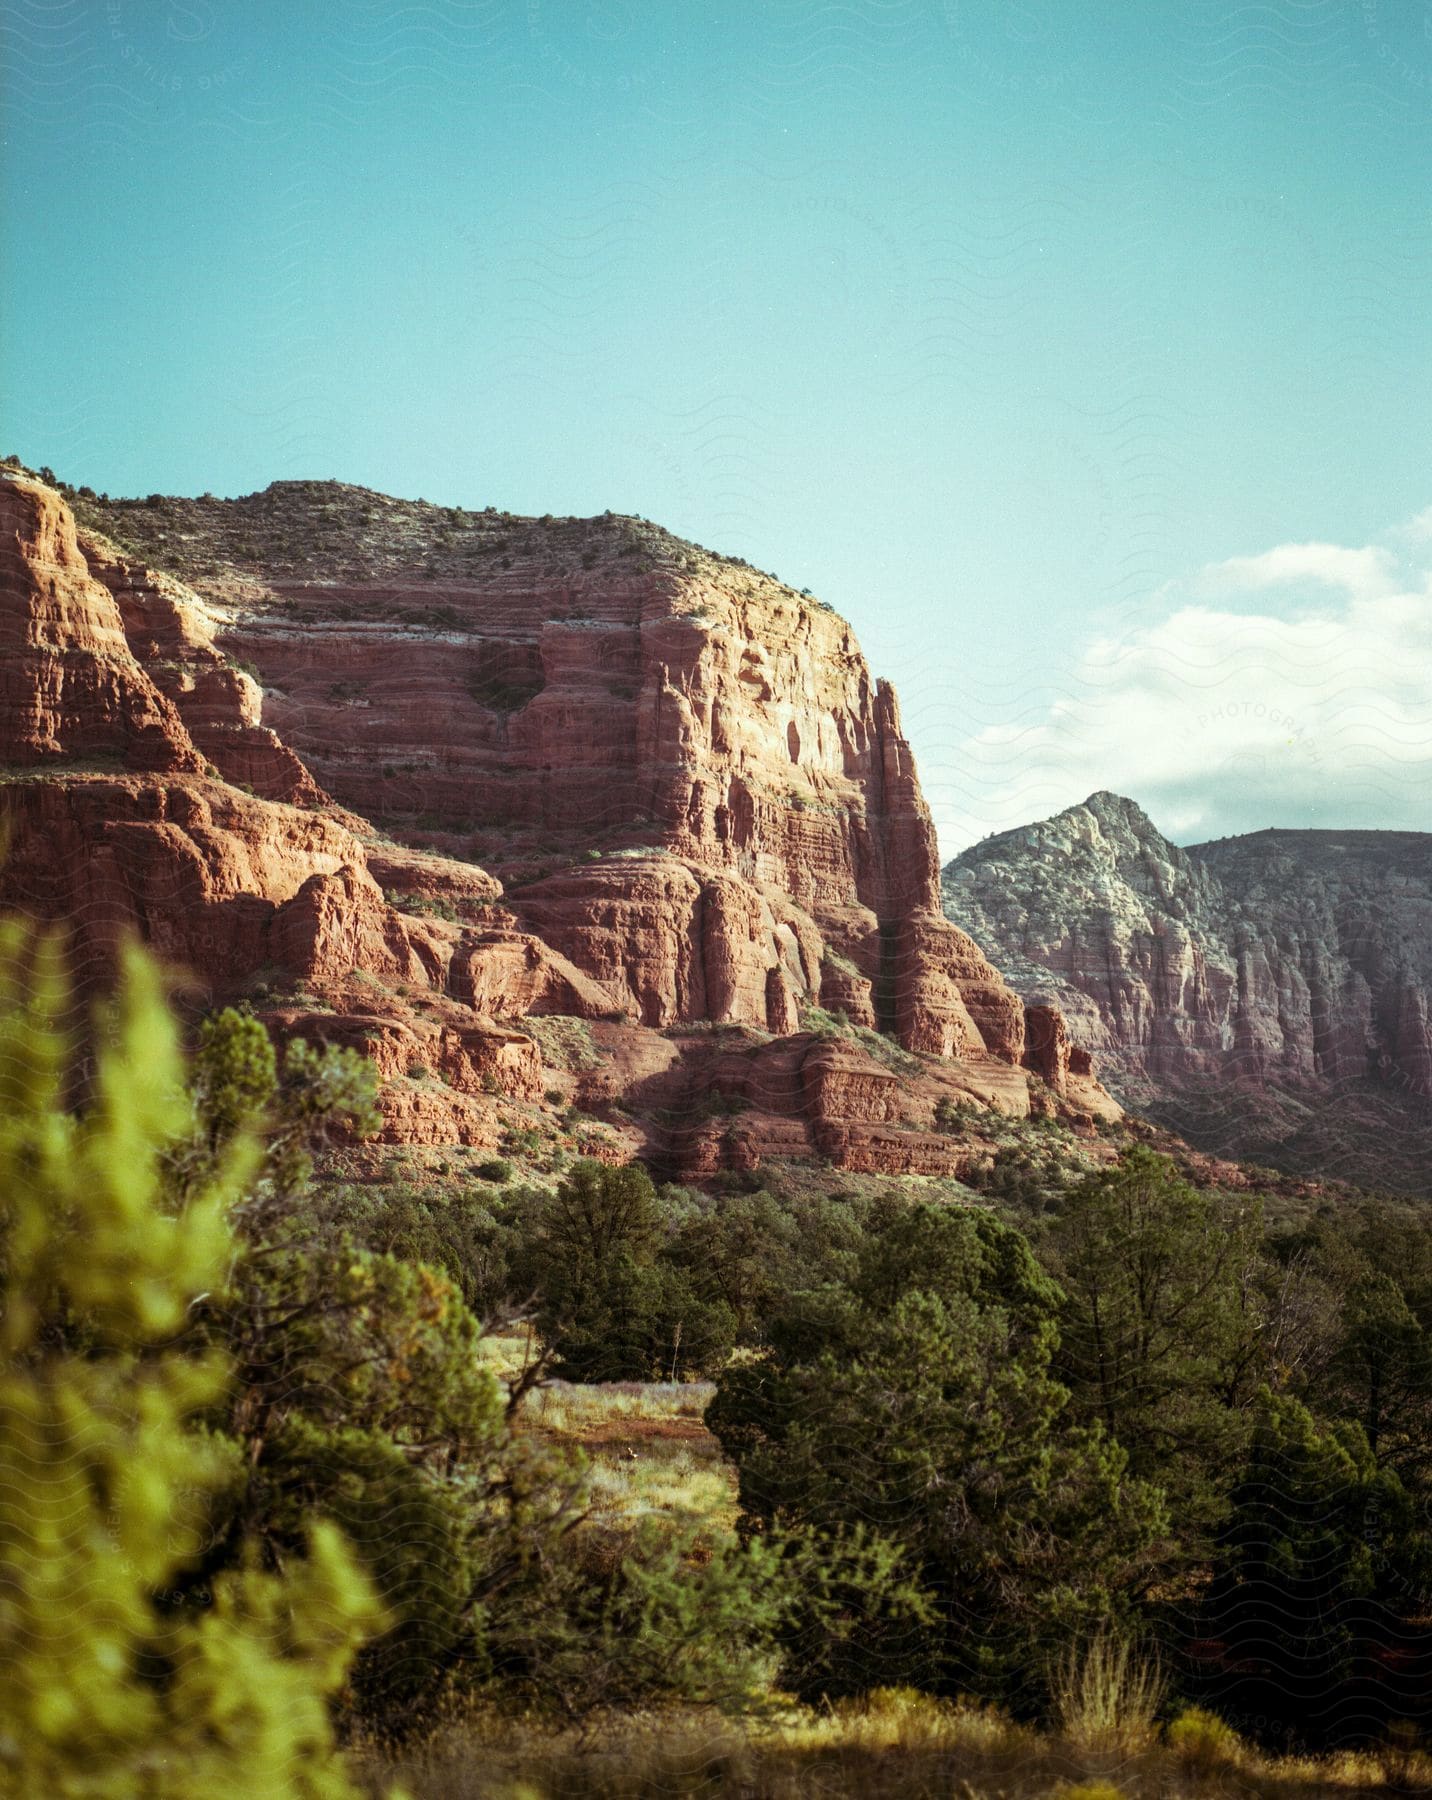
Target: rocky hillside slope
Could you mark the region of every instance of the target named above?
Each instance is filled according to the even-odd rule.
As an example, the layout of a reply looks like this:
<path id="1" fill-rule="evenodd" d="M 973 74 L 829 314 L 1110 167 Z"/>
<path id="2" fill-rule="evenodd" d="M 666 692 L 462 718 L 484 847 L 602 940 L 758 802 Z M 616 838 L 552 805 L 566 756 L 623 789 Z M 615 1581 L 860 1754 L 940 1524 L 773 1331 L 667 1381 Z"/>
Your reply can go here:
<path id="1" fill-rule="evenodd" d="M 954 859 L 942 873 L 946 910 L 963 922 L 1026 999 L 1057 1003 L 1119 1091 L 1206 1147 L 1275 1162 L 1423 1190 L 1432 1110 L 1432 834 L 1276 830 L 1180 849 L 1167 841 L 1134 802 L 1100 792 L 1048 820 L 988 839 Z"/>
<path id="2" fill-rule="evenodd" d="M 968 938 L 940 915 L 933 834 L 890 688 L 871 679 L 848 627 L 817 602 L 633 520 L 531 521 L 446 511 L 327 483 L 280 484 L 248 499 L 114 503 L 57 489 L 12 470 L 0 476 L 0 755 L 12 841 L 0 897 L 75 927 L 83 969 L 99 980 L 123 931 L 135 930 L 197 975 L 210 997 L 247 991 L 280 1029 L 362 1043 L 380 1066 L 390 1136 L 411 1141 L 498 1143 L 558 1110 L 573 1141 L 615 1156 L 639 1147 L 695 1172 L 788 1149 L 874 1169 L 950 1171 L 962 1152 L 932 1126 L 940 1098 L 962 1095 L 1018 1113 L 1053 1104 L 1084 1117 L 1109 1105 L 1052 1013 L 1026 1010 Z M 607 1109 L 603 1124 L 573 1124 L 573 1107 Z"/>

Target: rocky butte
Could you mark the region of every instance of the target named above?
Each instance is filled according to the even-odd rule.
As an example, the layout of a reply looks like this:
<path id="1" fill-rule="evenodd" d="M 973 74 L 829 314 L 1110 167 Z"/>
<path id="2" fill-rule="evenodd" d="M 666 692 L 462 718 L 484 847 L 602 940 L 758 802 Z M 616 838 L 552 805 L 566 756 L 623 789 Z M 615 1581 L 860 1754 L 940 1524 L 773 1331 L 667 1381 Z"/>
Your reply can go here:
<path id="1" fill-rule="evenodd" d="M 529 1129 L 566 1129 L 576 1149 L 615 1157 L 640 1151 L 682 1175 L 818 1152 L 847 1167 L 894 1172 L 956 1173 L 969 1150 L 933 1126 L 942 1097 L 1085 1118 L 1115 1109 L 1051 1007 L 1027 1008 L 965 933 L 942 916 L 935 841 L 892 689 L 872 679 L 848 625 L 815 599 L 634 519 L 536 520 L 406 502 L 336 483 L 281 483 L 242 499 L 108 501 L 6 469 L 0 477 L 0 628 L 5 634 L 0 749 L 12 839 L 0 899 L 71 925 L 82 980 L 100 982 L 127 930 L 193 973 L 201 1005 L 244 994 L 278 1031 L 362 1045 L 384 1077 L 385 1134 L 393 1141 L 495 1145 Z"/>
<path id="2" fill-rule="evenodd" d="M 946 910 L 960 918 L 1027 1002 L 1057 1005 L 1079 1042 L 1093 1049 L 1116 1092 L 1205 1149 L 1376 1185 L 1427 1192 L 1432 1140 L 1432 835 L 1384 831 L 1271 830 L 1180 849 L 1168 841 L 1133 801 L 1103 791 L 1049 819 L 989 838 L 949 862 L 941 877 Z"/>

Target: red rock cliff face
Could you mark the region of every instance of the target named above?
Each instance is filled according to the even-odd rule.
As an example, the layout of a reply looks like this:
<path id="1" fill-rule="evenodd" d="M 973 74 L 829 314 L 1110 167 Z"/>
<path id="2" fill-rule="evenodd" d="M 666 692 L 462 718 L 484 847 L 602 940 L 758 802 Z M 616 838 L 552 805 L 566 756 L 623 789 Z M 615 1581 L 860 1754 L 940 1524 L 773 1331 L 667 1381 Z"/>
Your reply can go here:
<path id="1" fill-rule="evenodd" d="M 127 563 L 106 540 L 81 531 L 76 539 L 91 575 L 104 585 L 112 596 L 130 653 L 176 709 L 195 748 L 222 777 L 267 798 L 305 804 L 324 798 L 320 789 L 298 757 L 262 719 L 262 693 L 254 677 L 231 663 L 215 645 L 215 621 L 193 592 L 169 576 Z"/>
<path id="2" fill-rule="evenodd" d="M 956 1173 L 975 1151 L 935 1128 L 942 1095 L 1024 1113 L 1038 1068 L 1076 1123 L 1110 1106 L 1049 1019 L 1027 1048 L 1023 1006 L 967 936 L 936 911 L 935 842 L 891 689 L 872 681 L 848 627 L 811 599 L 633 521 L 542 522 L 450 514 L 318 483 L 233 501 L 87 508 L 78 534 L 62 497 L 34 480 L 0 477 L 0 759 L 12 850 L 0 870 L 0 902 L 71 924 L 81 978 L 101 982 L 123 934 L 138 934 L 195 975 L 210 1002 L 248 993 L 279 1032 L 362 1046 L 379 1071 L 389 1141 L 493 1146 L 528 1128 L 580 1152 L 623 1158 L 640 1148 L 680 1176 L 812 1154 L 875 1173 Z M 820 1008 L 884 1029 L 911 1051 L 894 1076 L 889 1044 L 849 1030 L 834 1044 Z M 569 1098 L 613 1113 L 576 1129 L 562 1112 Z M 195 586 L 150 565 L 172 557 Z"/>
<path id="3" fill-rule="evenodd" d="M 41 916 L 70 920 L 84 965 L 109 956 L 125 931 L 136 935 L 218 985 L 268 964 L 302 978 L 345 974 L 354 969 L 424 980 L 444 961 L 431 930 L 392 911 L 367 868 L 366 849 L 341 817 L 268 800 L 226 783 L 197 747 L 188 717 L 205 743 L 256 747 L 279 788 L 310 798 L 320 792 L 297 758 L 257 723 L 256 687 L 209 645 L 196 605 L 100 555 L 93 566 L 79 546 L 70 510 L 55 491 L 23 477 L 0 479 L 0 758 L 10 769 L 2 794 L 11 840 L 0 874 L 3 898 Z M 116 592 L 94 576 L 93 567 L 115 580 Z M 152 664 L 174 697 L 148 671 Z"/>
<path id="4" fill-rule="evenodd" d="M 328 804 L 302 763 L 260 719 L 258 685 L 216 650 L 203 607 L 180 583 L 122 562 L 99 540 L 78 541 L 71 512 L 56 491 L 26 477 L 5 475 L 0 482 L 0 791 L 8 845 L 0 870 L 0 903 L 70 927 L 72 970 L 81 989 L 104 985 L 123 939 L 138 936 L 218 999 L 262 975 L 261 991 L 315 988 L 325 997 L 321 1036 L 362 1003 L 375 1031 L 408 1041 L 415 1061 L 442 1070 L 451 1090 L 436 1110 L 477 1142 L 493 1142 L 492 1097 L 541 1093 L 541 1063 L 534 1042 L 497 1026 L 491 1012 L 611 1004 L 595 990 L 574 995 L 561 959 L 495 924 L 480 934 L 393 907 L 374 875 L 419 893 L 439 886 L 457 904 L 486 908 L 501 890 L 482 870 L 390 850 L 370 860 L 360 821 Z M 427 990 L 427 1017 L 405 1023 L 402 992 Z M 505 980 L 515 940 L 525 964 L 521 984 Z M 446 996 L 455 966 L 471 998 L 455 1005 Z M 462 1100 L 465 1085 L 485 1097 L 476 1110 Z"/>
<path id="5" fill-rule="evenodd" d="M 161 693 L 131 653 L 117 605 L 109 591 L 92 577 L 77 544 L 74 519 L 57 493 L 38 482 L 18 477 L 0 482 L 0 753 L 11 764 L 38 765 L 56 759 L 101 759 L 132 769 L 200 772 L 203 762 L 172 703 Z"/>
<path id="6" fill-rule="evenodd" d="M 628 520 L 528 521 L 416 509 L 334 484 L 295 484 L 238 502 L 183 502 L 225 572 L 202 583 L 220 608 L 219 646 L 260 671 L 267 718 L 335 797 L 406 839 L 472 855 L 507 881 L 510 905 L 534 932 L 649 1025 L 709 1017 L 787 1033 L 805 1005 L 837 1007 L 894 1033 L 906 1047 L 941 1055 L 991 1055 L 1017 1065 L 1023 1053 L 1023 1008 L 971 941 L 941 916 L 935 840 L 892 689 L 872 679 L 849 626 L 826 608 L 769 578 Z M 349 536 L 321 555 L 336 510 Z M 255 549 L 254 534 L 279 515 L 283 531 Z"/>

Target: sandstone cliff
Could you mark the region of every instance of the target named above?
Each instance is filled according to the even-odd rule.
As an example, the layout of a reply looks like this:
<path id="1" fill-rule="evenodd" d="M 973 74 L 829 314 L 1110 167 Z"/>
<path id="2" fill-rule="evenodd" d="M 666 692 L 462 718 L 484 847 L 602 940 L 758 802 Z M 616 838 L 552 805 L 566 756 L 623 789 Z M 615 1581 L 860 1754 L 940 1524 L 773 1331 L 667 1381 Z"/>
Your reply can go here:
<path id="1" fill-rule="evenodd" d="M 126 768 L 199 773 L 204 765 L 172 703 L 161 693 L 131 653 L 118 606 L 109 590 L 92 576 L 77 544 L 74 518 L 52 490 L 19 476 L 5 480 L 0 528 L 0 745 L 9 764 L 31 766 L 59 759 L 105 757 Z"/>
<path id="2" fill-rule="evenodd" d="M 54 489 L 9 472 L 0 481 L 0 803 L 7 833 L 0 902 L 70 927 L 75 975 L 83 988 L 103 984 L 122 938 L 138 935 L 217 999 L 253 984 L 294 998 L 273 1015 L 276 1025 L 293 1024 L 311 987 L 324 993 L 318 1036 L 377 994 L 379 1015 L 401 1016 L 407 985 L 432 990 L 431 1017 L 405 1026 L 419 1062 L 427 1039 L 462 1038 L 473 1087 L 528 1097 L 541 1091 L 541 1058 L 526 1039 L 516 1051 L 494 1018 L 443 999 L 455 960 L 473 988 L 483 953 L 450 924 L 405 913 L 388 902 L 378 878 L 418 892 L 435 886 L 430 859 L 393 847 L 370 857 L 363 822 L 330 805 L 296 755 L 260 720 L 259 686 L 213 647 L 213 623 L 198 597 L 170 578 L 130 565 L 87 536 L 82 549 L 68 508 Z M 500 890 L 479 868 L 443 865 L 446 887 L 485 907 Z M 544 950 L 524 995 L 541 994 L 543 973 L 560 998 L 569 971 Z"/>
<path id="3" fill-rule="evenodd" d="M 0 901 L 70 924 L 82 980 L 102 982 L 121 935 L 136 932 L 198 981 L 202 1002 L 247 994 L 276 1030 L 361 1046 L 379 1068 L 390 1139 L 495 1146 L 532 1132 L 611 1157 L 642 1149 L 678 1174 L 812 1153 L 877 1171 L 954 1173 L 968 1155 L 933 1123 L 942 1097 L 1024 1112 L 1054 1091 L 1070 1118 L 1112 1108 L 1053 1014 L 1025 1009 L 968 937 L 940 916 L 934 840 L 892 691 L 871 679 L 848 627 L 811 599 L 633 521 L 468 521 L 330 484 L 287 484 L 250 499 L 108 506 L 80 495 L 81 528 L 56 490 L 9 471 L 0 477 L 0 630 L 5 631 L 0 751 L 11 851 L 0 873 Z M 574 1123 L 574 1103 L 609 1115 Z M 728 1100 L 741 1124 L 716 1125 Z"/>
<path id="4" fill-rule="evenodd" d="M 1432 835 L 1392 832 L 1272 831 L 1181 849 L 1168 842 L 1134 802 L 1101 792 L 1051 819 L 989 839 L 952 860 L 943 873 L 944 900 L 1028 1001 L 1053 1001 L 1120 1091 L 1208 1147 L 1348 1176 L 1421 1188 L 1432 1105 L 1432 1038 L 1427 1020 L 1432 979 Z"/>
<path id="5" fill-rule="evenodd" d="M 891 688 L 872 679 L 848 624 L 808 596 L 633 519 L 534 520 L 406 503 L 337 483 L 282 483 L 249 498 L 87 508 L 91 519 L 156 559 L 167 555 L 215 607 L 222 649 L 260 673 L 266 718 L 335 797 L 403 840 L 474 858 L 505 882 L 514 913 L 649 1026 L 706 1018 L 782 1033 L 795 1029 L 803 1006 L 838 1008 L 923 1052 L 1022 1060 L 1023 1009 L 971 941 L 941 916 L 935 839 Z"/>

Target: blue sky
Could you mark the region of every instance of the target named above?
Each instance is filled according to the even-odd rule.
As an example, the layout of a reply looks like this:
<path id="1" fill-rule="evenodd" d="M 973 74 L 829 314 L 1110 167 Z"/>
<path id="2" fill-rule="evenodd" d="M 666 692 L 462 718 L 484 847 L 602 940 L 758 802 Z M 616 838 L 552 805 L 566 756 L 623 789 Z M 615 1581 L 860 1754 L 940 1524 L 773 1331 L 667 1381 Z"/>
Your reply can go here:
<path id="1" fill-rule="evenodd" d="M 1079 0 L 751 0 L 432 0 L 20 0 L 6 11 L 0 447 L 108 492 L 247 492 L 277 477 L 331 475 L 406 495 L 540 512 L 635 511 L 813 589 L 853 620 L 874 667 L 896 681 L 945 851 L 1109 787 L 1134 794 L 1182 841 L 1273 824 L 1431 825 L 1432 676 L 1422 677 L 1431 561 L 1432 14 L 1409 0 L 1288 0 L 1269 5 Z"/>

